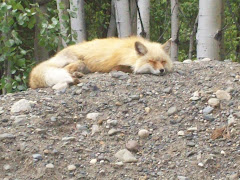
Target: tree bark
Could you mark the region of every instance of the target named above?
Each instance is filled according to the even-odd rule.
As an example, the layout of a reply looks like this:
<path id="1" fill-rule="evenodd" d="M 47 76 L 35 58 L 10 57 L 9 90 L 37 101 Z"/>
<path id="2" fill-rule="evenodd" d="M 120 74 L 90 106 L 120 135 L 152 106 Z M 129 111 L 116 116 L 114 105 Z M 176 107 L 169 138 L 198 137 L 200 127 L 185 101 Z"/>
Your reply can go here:
<path id="1" fill-rule="evenodd" d="M 109 25 L 107 35 L 107 37 L 112 37 L 116 36 L 117 27 L 116 24 L 115 8 L 114 5 L 115 7 L 115 0 L 112 0 L 111 3 L 111 16 Z"/>
<path id="2" fill-rule="evenodd" d="M 193 29 L 190 36 L 189 49 L 189 54 L 188 58 L 191 59 L 192 59 L 193 54 L 194 42 L 194 38 L 196 34 L 197 30 L 198 22 L 198 14 L 197 16 L 194 23 Z"/>
<path id="3" fill-rule="evenodd" d="M 171 48 L 171 57 L 172 61 L 178 61 L 178 52 L 179 36 L 179 21 L 178 17 L 179 9 L 179 5 L 178 0 L 171 0 L 171 35 L 172 39 Z"/>
<path id="4" fill-rule="evenodd" d="M 62 17 L 67 16 L 68 12 L 67 14 L 67 10 L 69 7 L 69 1 L 67 0 L 57 0 L 56 3 L 57 1 L 58 17 L 59 15 L 60 30 L 61 34 L 60 39 L 62 43 L 62 46 L 65 47 L 67 46 L 67 42 L 66 41 L 68 34 L 68 29 L 66 25 L 64 27 L 64 23 L 68 23 L 62 19 L 64 18 Z M 63 6 L 64 6 L 64 8 L 60 8 Z"/>
<path id="5" fill-rule="evenodd" d="M 131 25 L 132 31 L 132 35 L 137 35 L 137 10 L 136 1 L 134 0 L 130 0 L 130 13 L 131 23 L 132 27 Z"/>
<path id="6" fill-rule="evenodd" d="M 142 36 L 143 36 L 148 39 L 149 39 L 150 35 L 150 0 L 138 0 L 139 13 L 136 15 L 138 15 L 137 18 L 137 35 Z M 141 22 L 142 19 L 142 24 Z M 143 29 L 142 27 L 143 24 Z"/>
<path id="7" fill-rule="evenodd" d="M 129 1 L 127 0 L 116 0 L 115 3 L 115 5 L 116 21 L 117 25 L 118 37 L 123 38 L 123 37 L 127 37 L 131 36 L 131 29 L 129 5 Z"/>
<path id="8" fill-rule="evenodd" d="M 47 60 L 49 57 L 49 53 L 47 49 L 45 49 L 45 47 L 40 46 L 39 41 L 39 36 L 41 28 L 39 25 L 41 24 L 41 21 L 38 14 L 35 15 L 36 19 L 35 29 L 34 46 L 34 58 L 38 63 L 42 61 Z M 46 6 L 49 1 L 45 0 L 42 1 L 38 0 L 35 2 L 39 3 L 39 8 L 41 12 L 41 13 L 45 14 L 47 11 L 47 6 Z"/>
<path id="9" fill-rule="evenodd" d="M 85 21 L 84 4 L 84 0 L 70 0 L 71 19 L 71 24 L 72 36 L 72 40 L 77 43 L 86 40 L 86 28 Z"/>
<path id="10" fill-rule="evenodd" d="M 199 21 L 197 35 L 197 58 L 200 59 L 207 58 L 220 60 L 221 59 L 221 55 L 220 50 L 221 50 L 222 34 L 222 13 L 221 15 L 222 9 L 222 0 L 200 0 L 199 3 Z"/>

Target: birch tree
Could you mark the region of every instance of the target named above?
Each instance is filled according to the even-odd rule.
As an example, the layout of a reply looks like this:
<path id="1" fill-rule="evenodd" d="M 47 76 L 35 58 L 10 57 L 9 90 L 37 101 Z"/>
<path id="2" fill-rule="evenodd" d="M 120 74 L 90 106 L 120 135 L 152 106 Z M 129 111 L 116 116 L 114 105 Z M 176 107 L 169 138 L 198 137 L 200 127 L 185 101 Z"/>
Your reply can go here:
<path id="1" fill-rule="evenodd" d="M 63 47 L 66 47 L 67 45 L 66 41 L 67 39 L 68 34 L 66 33 L 68 32 L 67 21 L 65 20 L 69 19 L 67 17 L 67 10 L 69 5 L 69 1 L 67 0 L 57 0 L 56 3 L 57 1 L 57 6 L 59 19 L 60 27 L 61 36 L 60 39 Z"/>
<path id="2" fill-rule="evenodd" d="M 79 43 L 77 42 L 81 42 L 85 40 L 86 40 L 86 32 L 85 21 L 84 4 L 84 0 L 70 0 L 70 11 L 71 21 L 72 39 L 73 41 Z"/>
<path id="3" fill-rule="evenodd" d="M 138 4 L 139 10 L 137 18 L 137 33 L 139 36 L 143 36 L 147 38 L 148 40 L 150 36 L 150 0 L 138 0 Z M 143 29 L 142 27 L 143 25 Z"/>
<path id="4" fill-rule="evenodd" d="M 197 38 L 197 58 L 200 59 L 207 58 L 220 60 L 221 39 L 222 33 L 221 28 L 222 30 L 222 0 L 200 0 L 199 3 L 199 19 L 197 35 L 196 40 Z"/>
<path id="5" fill-rule="evenodd" d="M 118 37 L 122 38 L 123 37 L 127 37 L 131 36 L 131 26 L 129 5 L 129 1 L 127 0 L 115 0 L 115 5 L 116 21 L 117 25 Z"/>
<path id="6" fill-rule="evenodd" d="M 172 40 L 171 47 L 171 59 L 174 61 L 178 61 L 178 50 L 179 34 L 179 21 L 178 17 L 179 5 L 178 0 L 171 0 L 171 36 Z"/>
<path id="7" fill-rule="evenodd" d="M 111 14 L 110 21 L 107 34 L 107 37 L 114 37 L 116 35 L 117 25 L 116 27 L 116 22 L 115 7 L 115 0 L 112 0 L 111 3 Z"/>

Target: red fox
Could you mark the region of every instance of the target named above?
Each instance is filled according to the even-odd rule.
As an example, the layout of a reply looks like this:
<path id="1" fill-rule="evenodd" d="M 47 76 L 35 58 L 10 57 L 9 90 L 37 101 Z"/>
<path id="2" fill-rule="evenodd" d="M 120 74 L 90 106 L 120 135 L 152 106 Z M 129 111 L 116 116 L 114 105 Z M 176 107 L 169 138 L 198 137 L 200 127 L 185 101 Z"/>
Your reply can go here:
<path id="1" fill-rule="evenodd" d="M 137 73 L 148 73 L 158 75 L 164 74 L 166 70 L 171 72 L 172 66 L 172 62 L 170 59 L 169 54 L 171 39 L 163 44 L 149 41 L 140 37 L 129 37 L 124 39 L 114 38 L 98 39 L 69 46 L 59 52 L 52 58 L 39 64 L 33 68 L 30 74 L 29 84 L 31 88 L 51 87 L 55 87 L 61 84 L 69 85 L 74 83 L 78 77 L 80 77 L 87 73 L 96 72 L 101 72 L 106 73 L 115 70 Z"/>

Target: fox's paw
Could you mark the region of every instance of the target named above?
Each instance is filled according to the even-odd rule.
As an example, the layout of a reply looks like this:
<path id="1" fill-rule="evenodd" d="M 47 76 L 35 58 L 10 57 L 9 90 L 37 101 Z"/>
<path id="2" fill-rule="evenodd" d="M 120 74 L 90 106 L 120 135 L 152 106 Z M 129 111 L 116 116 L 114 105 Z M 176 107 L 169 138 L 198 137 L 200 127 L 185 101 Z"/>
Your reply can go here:
<path id="1" fill-rule="evenodd" d="M 73 78 L 80 78 L 84 76 L 84 74 L 80 72 L 74 72 L 71 74 Z"/>

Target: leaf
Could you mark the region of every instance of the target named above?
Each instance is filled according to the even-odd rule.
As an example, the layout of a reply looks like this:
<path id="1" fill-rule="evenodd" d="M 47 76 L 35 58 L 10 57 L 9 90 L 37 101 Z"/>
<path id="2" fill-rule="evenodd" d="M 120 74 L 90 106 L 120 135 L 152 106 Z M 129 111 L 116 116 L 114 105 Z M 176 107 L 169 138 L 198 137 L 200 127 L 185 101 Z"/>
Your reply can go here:
<path id="1" fill-rule="evenodd" d="M 32 29 L 34 26 L 36 22 L 36 20 L 34 16 L 32 16 L 29 21 L 28 26 L 29 29 Z"/>
<path id="2" fill-rule="evenodd" d="M 223 135 L 223 134 L 226 128 L 226 126 L 220 128 L 216 128 L 213 132 L 211 136 L 211 139 L 215 140 L 216 139 L 224 136 Z"/>
<path id="3" fill-rule="evenodd" d="M 15 41 L 12 39 L 8 39 L 10 40 L 6 41 L 5 45 L 8 47 L 12 47 L 14 45 Z"/>

